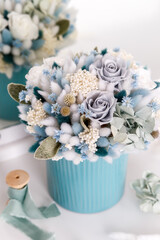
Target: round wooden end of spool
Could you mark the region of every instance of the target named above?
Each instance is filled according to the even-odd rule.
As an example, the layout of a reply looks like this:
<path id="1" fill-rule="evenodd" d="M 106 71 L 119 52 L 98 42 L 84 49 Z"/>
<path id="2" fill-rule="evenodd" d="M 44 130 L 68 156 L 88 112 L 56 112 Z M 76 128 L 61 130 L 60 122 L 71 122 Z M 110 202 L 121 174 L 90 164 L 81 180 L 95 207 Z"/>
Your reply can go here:
<path id="1" fill-rule="evenodd" d="M 11 187 L 15 189 L 21 189 L 28 184 L 29 180 L 29 174 L 23 170 L 15 170 L 10 172 L 9 172 L 6 177 L 6 183 L 7 183 L 9 187 Z"/>

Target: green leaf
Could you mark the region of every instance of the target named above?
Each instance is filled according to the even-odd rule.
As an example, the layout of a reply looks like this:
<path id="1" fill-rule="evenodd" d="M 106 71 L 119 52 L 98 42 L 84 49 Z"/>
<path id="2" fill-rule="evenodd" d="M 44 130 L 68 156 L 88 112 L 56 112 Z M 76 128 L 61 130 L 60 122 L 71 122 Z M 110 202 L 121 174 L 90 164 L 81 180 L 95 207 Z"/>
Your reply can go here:
<path id="1" fill-rule="evenodd" d="M 132 108 L 124 106 L 122 106 L 120 107 L 121 111 L 124 111 L 122 112 L 127 113 L 129 115 L 134 116 L 134 110 Z"/>
<path id="2" fill-rule="evenodd" d="M 113 126 L 119 130 L 123 125 L 124 123 L 124 119 L 116 117 L 114 117 L 111 123 Z"/>
<path id="3" fill-rule="evenodd" d="M 117 142 L 121 143 L 125 141 L 127 138 L 127 134 L 125 133 L 116 133 L 118 134 L 114 137 L 114 141 Z"/>
<path id="4" fill-rule="evenodd" d="M 17 102 L 23 104 L 28 104 L 24 101 L 20 102 L 19 99 L 19 94 L 22 90 L 26 90 L 25 85 L 20 84 L 10 83 L 7 88 L 8 92 L 11 97 L 12 98 Z"/>
<path id="5" fill-rule="evenodd" d="M 70 25 L 70 21 L 66 19 L 64 19 L 57 21 L 56 24 L 59 28 L 59 33 L 58 31 L 57 35 L 64 35 L 68 30 Z"/>
<path id="6" fill-rule="evenodd" d="M 136 116 L 145 120 L 147 120 L 152 114 L 152 109 L 151 108 L 146 106 L 146 107 L 143 108 L 136 112 Z"/>
<path id="7" fill-rule="evenodd" d="M 128 138 L 132 141 L 134 142 L 138 142 L 139 140 L 138 136 L 135 134 L 128 134 Z"/>
<path id="8" fill-rule="evenodd" d="M 58 141 L 57 143 L 56 140 L 51 137 L 47 137 L 46 139 L 42 141 L 42 142 L 35 152 L 34 157 L 39 160 L 48 160 L 53 158 L 57 153 L 61 145 Z"/>

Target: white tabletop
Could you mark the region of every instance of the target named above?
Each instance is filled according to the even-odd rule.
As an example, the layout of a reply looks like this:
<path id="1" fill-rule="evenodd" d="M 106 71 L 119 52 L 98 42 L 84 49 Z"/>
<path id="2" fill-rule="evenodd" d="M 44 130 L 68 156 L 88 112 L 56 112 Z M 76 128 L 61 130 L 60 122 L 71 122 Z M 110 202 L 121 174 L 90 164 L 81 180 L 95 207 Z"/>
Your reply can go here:
<path id="1" fill-rule="evenodd" d="M 134 55 L 136 59 L 142 63 L 147 65 L 151 68 L 153 79 L 160 79 L 160 32 L 159 28 L 160 18 L 160 0 L 111 0 L 113 1 L 105 0 L 78 0 L 72 1 L 72 5 L 79 10 L 77 23 L 78 37 L 77 42 L 66 49 L 75 51 L 82 50 L 90 50 L 96 46 L 100 48 L 110 47 L 121 47 Z M 160 151 L 159 144 L 157 143 L 148 151 L 142 152 L 136 155 L 130 155 L 129 159 L 126 186 L 124 197 L 116 206 L 111 209 L 101 213 L 88 215 L 72 213 L 59 207 L 62 215 L 53 219 L 33 221 L 39 226 L 49 231 L 54 231 L 57 237 L 56 240 L 107 240 L 108 233 L 115 231 L 120 231 L 131 232 L 137 234 L 147 234 L 160 233 L 160 216 L 151 214 L 145 214 L 141 212 L 138 207 L 138 202 L 133 191 L 129 187 L 130 182 L 141 176 L 144 170 L 150 170 L 160 175 Z M 7 198 L 7 187 L 5 183 L 5 177 L 7 173 L 13 169 L 24 169 L 30 174 L 31 178 L 29 186 L 32 197 L 38 206 L 47 205 L 51 203 L 51 199 L 47 191 L 45 166 L 45 162 L 34 160 L 32 154 L 28 154 L 9 161 L 0 162 L 0 212 L 4 209 Z M 0 221 L 0 239 L 7 240 L 27 240 L 28 238 L 20 232 L 7 224 Z M 18 147 L 21 148 L 24 140 L 14 149 L 18 152 Z M 10 147 L 6 148 L 7 154 L 10 154 Z"/>
<path id="2" fill-rule="evenodd" d="M 129 159 L 125 192 L 124 196 L 118 204 L 109 210 L 96 214 L 79 214 L 68 211 L 58 206 L 61 212 L 60 216 L 55 218 L 42 220 L 35 220 L 34 223 L 46 230 L 56 232 L 56 240 L 107 240 L 107 235 L 111 232 L 120 231 L 138 234 L 160 234 L 160 215 L 146 214 L 141 212 L 139 209 L 138 201 L 133 191 L 130 187 L 130 183 L 137 178 L 141 177 L 143 170 L 150 170 L 160 175 L 160 151 L 159 144 L 157 141 L 149 150 L 138 154 L 130 155 Z M 4 209 L 7 198 L 7 186 L 5 183 L 5 177 L 8 172 L 14 169 L 24 169 L 29 173 L 31 178 L 29 185 L 30 192 L 37 206 L 49 205 L 52 201 L 48 193 L 47 188 L 46 176 L 45 161 L 40 161 L 33 159 L 32 154 L 27 154 L 15 159 L 9 160 L 5 162 L 0 162 L 0 212 Z M 15 239 L 25 240 L 30 239 L 22 233 L 0 220 L 0 239 L 6 240 Z"/>

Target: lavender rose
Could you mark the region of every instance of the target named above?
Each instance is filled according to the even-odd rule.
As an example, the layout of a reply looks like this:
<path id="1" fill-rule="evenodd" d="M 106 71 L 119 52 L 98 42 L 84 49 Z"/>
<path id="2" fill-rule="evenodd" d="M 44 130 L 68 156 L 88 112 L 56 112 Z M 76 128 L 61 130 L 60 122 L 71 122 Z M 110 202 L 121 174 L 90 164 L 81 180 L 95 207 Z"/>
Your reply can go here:
<path id="1" fill-rule="evenodd" d="M 92 73 L 96 74 L 98 77 L 100 79 L 104 81 L 109 84 L 113 84 L 116 89 L 121 90 L 122 90 L 122 85 L 124 81 L 125 80 L 126 80 L 129 75 L 129 71 L 128 69 L 127 62 L 121 58 L 113 56 L 109 54 L 105 54 L 105 55 L 98 58 L 97 59 L 94 63 L 90 65 L 89 71 Z"/>
<path id="2" fill-rule="evenodd" d="M 104 91 L 105 92 L 99 91 L 93 91 L 87 95 L 87 97 L 83 103 L 84 108 L 88 111 L 86 112 L 90 112 L 90 119 L 91 119 L 98 122 L 101 125 L 107 124 L 107 123 L 111 122 L 115 108 L 116 100 L 112 92 Z"/>

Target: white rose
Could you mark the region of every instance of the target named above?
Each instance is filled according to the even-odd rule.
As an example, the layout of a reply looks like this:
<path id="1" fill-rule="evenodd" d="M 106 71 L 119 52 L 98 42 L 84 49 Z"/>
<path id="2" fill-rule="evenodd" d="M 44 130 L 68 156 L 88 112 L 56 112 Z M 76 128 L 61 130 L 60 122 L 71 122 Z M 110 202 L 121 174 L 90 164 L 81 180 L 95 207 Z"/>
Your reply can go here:
<path id="1" fill-rule="evenodd" d="M 136 70 L 135 71 L 136 75 L 137 73 L 138 79 L 137 83 L 139 88 L 144 88 L 150 90 L 154 89 L 156 86 L 155 82 L 151 79 L 151 75 L 150 70 L 145 69 L 141 67 Z"/>
<path id="2" fill-rule="evenodd" d="M 30 40 L 37 39 L 38 37 L 38 29 L 37 25 L 32 22 L 32 20 L 29 15 L 25 14 L 21 14 L 14 12 L 13 12 L 8 15 L 9 19 L 9 27 L 14 38 L 17 39 L 22 40 L 20 41 L 26 40 Z"/>
<path id="3" fill-rule="evenodd" d="M 0 31 L 1 31 L 8 25 L 8 21 L 6 19 L 5 20 L 1 14 L 0 15 Z"/>

